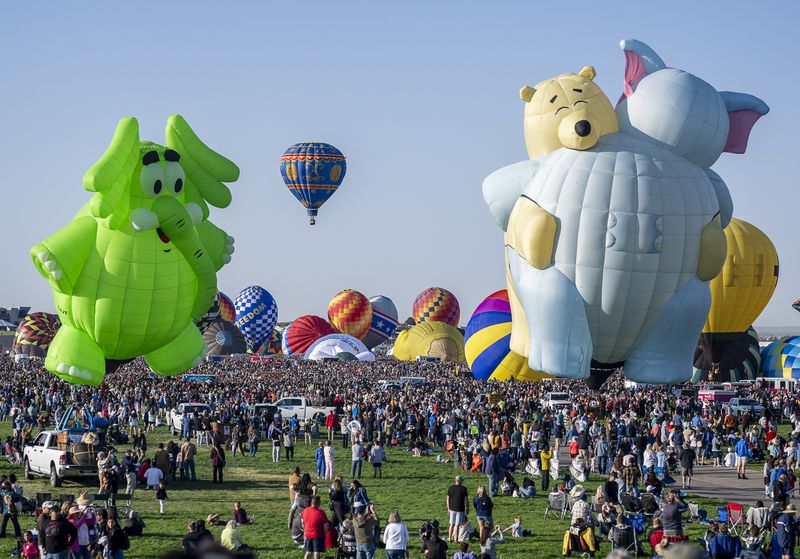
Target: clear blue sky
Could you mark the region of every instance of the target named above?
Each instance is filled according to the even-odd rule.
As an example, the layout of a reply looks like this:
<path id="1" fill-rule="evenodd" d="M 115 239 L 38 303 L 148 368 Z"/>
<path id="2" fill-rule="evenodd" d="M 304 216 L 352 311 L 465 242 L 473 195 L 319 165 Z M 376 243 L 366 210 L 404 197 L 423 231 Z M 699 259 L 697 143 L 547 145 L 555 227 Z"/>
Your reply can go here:
<path id="1" fill-rule="evenodd" d="M 236 162 L 242 168 L 230 208 L 214 211 L 211 218 L 237 239 L 235 259 L 219 275 L 220 288 L 232 296 L 249 284 L 261 284 L 276 296 L 284 322 L 306 313 L 324 315 L 329 298 L 344 287 L 391 297 L 405 319 L 415 294 L 434 284 L 452 290 L 461 302 L 463 324 L 483 297 L 504 286 L 501 234 L 485 209 L 479 188 L 484 177 L 499 167 L 525 158 L 518 87 L 592 64 L 600 84 L 614 102 L 621 91 L 624 57 L 617 44 L 621 38 L 637 38 L 650 44 L 669 65 L 691 71 L 721 89 L 748 92 L 762 97 L 773 110 L 755 126 L 747 155 L 724 154 L 715 167 L 731 187 L 737 216 L 758 225 L 773 239 L 781 258 L 781 278 L 773 300 L 757 323 L 773 326 L 800 325 L 800 315 L 789 306 L 800 294 L 798 251 L 798 133 L 797 3 L 770 4 L 771 9 L 696 1 L 688 2 L 589 3 L 537 2 L 20 2 L 6 4 L 0 24 L 0 180 L 2 187 L 4 239 L 0 246 L 0 305 L 24 304 L 52 310 L 51 292 L 27 258 L 29 247 L 68 221 L 89 196 L 81 187 L 82 174 L 105 151 L 120 116 L 138 117 L 143 138 L 161 142 L 167 116 L 180 112 L 207 143 Z M 348 172 L 342 187 L 322 209 L 316 227 L 309 227 L 304 211 L 284 187 L 278 169 L 279 156 L 292 143 L 310 140 L 328 141 L 348 155 Z"/>

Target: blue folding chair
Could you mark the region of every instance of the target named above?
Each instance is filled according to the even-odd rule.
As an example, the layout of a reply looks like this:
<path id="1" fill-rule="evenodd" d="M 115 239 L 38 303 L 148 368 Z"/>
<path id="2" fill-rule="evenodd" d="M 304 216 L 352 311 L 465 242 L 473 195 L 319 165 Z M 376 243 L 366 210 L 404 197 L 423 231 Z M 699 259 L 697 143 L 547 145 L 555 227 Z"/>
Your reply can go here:
<path id="1" fill-rule="evenodd" d="M 729 516 L 728 515 L 728 511 L 727 506 L 717 506 L 718 520 L 722 523 L 727 524 Z"/>
<path id="2" fill-rule="evenodd" d="M 627 514 L 626 518 L 628 522 L 634 529 L 637 535 L 642 535 L 645 531 L 645 525 L 647 520 L 647 516 L 641 512 L 637 514 Z"/>

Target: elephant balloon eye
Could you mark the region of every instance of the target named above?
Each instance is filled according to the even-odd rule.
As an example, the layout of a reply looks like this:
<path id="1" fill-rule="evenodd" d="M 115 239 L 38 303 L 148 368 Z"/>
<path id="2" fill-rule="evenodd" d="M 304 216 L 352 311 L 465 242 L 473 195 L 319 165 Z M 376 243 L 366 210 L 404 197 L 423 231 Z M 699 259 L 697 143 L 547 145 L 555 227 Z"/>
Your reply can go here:
<path id="1" fill-rule="evenodd" d="M 181 193 L 184 188 L 186 179 L 184 170 L 177 161 L 167 161 L 164 166 L 164 172 L 166 180 L 166 183 L 169 187 L 173 195 L 177 195 Z"/>
<path id="2" fill-rule="evenodd" d="M 140 182 L 144 195 L 150 198 L 154 198 L 160 195 L 164 189 L 164 186 L 166 182 L 164 172 L 161 166 L 157 164 L 151 164 L 142 167 Z"/>

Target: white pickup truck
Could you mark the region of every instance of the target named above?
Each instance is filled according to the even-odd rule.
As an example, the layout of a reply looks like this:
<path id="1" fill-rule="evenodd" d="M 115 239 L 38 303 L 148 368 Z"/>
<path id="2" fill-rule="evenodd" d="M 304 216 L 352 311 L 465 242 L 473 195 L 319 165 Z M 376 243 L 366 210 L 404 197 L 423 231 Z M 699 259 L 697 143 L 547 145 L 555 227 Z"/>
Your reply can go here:
<path id="1" fill-rule="evenodd" d="M 305 397 L 287 397 L 278 400 L 275 404 L 281 412 L 283 418 L 290 418 L 296 414 L 299 420 L 313 419 L 318 420 L 325 417 L 332 411 L 337 412 L 334 406 L 321 407 L 315 407 L 310 405 Z"/>
<path id="2" fill-rule="evenodd" d="M 31 444 L 24 447 L 23 454 L 23 466 L 26 479 L 32 479 L 36 476 L 49 476 L 51 487 L 60 487 L 64 478 L 97 476 L 97 467 L 95 463 L 84 465 L 76 465 L 73 460 L 73 456 L 68 450 L 60 449 L 58 445 L 58 436 L 61 431 L 42 431 Z"/>
<path id="3" fill-rule="evenodd" d="M 182 422 L 185 414 L 195 417 L 200 413 L 204 413 L 208 416 L 212 414 L 212 409 L 210 405 L 202 403 L 180 403 L 170 417 L 169 426 L 170 432 L 173 436 L 182 434 Z"/>

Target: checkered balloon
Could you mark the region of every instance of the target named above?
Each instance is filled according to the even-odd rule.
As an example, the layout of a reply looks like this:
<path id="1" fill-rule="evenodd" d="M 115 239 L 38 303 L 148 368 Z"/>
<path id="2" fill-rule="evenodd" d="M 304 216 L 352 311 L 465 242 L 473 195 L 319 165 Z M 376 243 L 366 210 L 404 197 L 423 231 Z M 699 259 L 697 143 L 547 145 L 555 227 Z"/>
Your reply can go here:
<path id="1" fill-rule="evenodd" d="M 420 293 L 416 298 L 413 304 L 413 318 L 418 324 L 426 321 L 437 322 L 443 322 L 457 328 L 460 316 L 460 307 L 458 301 L 452 293 L 442 288 L 436 287 L 431 287 Z"/>
<path id="2" fill-rule="evenodd" d="M 234 301 L 235 313 L 235 325 L 242 333 L 250 350 L 254 351 L 258 348 L 270 337 L 278 318 L 278 308 L 275 300 L 270 293 L 260 286 L 250 286 L 240 292 Z"/>

